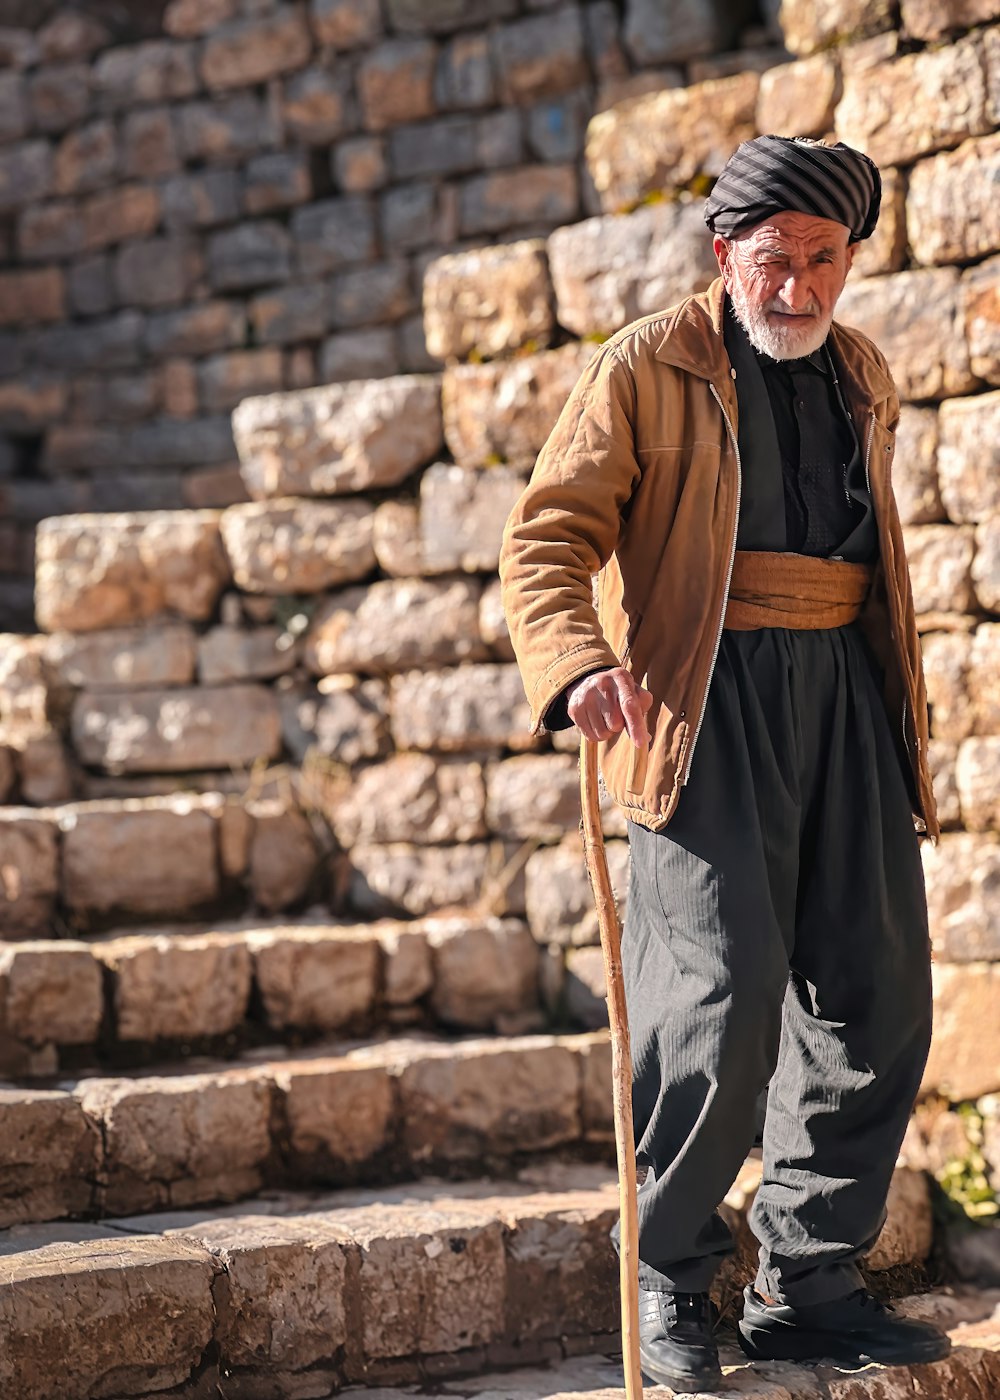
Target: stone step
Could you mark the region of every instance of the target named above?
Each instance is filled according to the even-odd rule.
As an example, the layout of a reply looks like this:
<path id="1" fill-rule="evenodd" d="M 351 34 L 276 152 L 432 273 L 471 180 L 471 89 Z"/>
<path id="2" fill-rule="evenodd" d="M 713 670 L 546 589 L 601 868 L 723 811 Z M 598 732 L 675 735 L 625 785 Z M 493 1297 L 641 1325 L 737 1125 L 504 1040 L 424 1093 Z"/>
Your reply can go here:
<path id="1" fill-rule="evenodd" d="M 295 1045 L 322 1037 L 370 1035 L 380 1029 L 423 1028 L 508 1033 L 542 1030 L 540 977 L 543 954 L 522 919 L 456 914 L 409 921 L 383 919 L 359 925 L 317 916 L 291 923 L 279 919 L 130 930 L 91 939 L 29 940 L 0 944 L 0 1074 L 27 1078 L 96 1066 L 115 1071 L 202 1054 L 229 1056 L 276 1039 Z"/>
<path id="2" fill-rule="evenodd" d="M 612 1168 L 556 1160 L 499 1178 L 457 1183 L 435 1179 L 377 1191 L 273 1192 L 227 1207 L 122 1216 L 102 1222 L 17 1226 L 0 1233 L 0 1321 L 6 1341 L 0 1359 L 2 1392 L 26 1400 L 74 1400 L 144 1394 L 201 1397 L 223 1393 L 269 1400 L 327 1395 L 348 1383 L 393 1387 L 516 1365 L 535 1365 L 618 1345 L 617 1263 L 607 1234 L 618 1212 L 617 1184 Z M 755 1169 L 750 1163 L 723 1207 L 742 1244 L 720 1279 L 719 1301 L 727 1309 L 752 1266 L 745 1247 L 743 1217 Z M 906 1184 L 890 1202 L 897 1252 L 904 1233 Z M 529 1395 L 512 1376 L 488 1391 L 498 1396 Z M 369 1400 L 402 1392 L 366 1389 Z"/>

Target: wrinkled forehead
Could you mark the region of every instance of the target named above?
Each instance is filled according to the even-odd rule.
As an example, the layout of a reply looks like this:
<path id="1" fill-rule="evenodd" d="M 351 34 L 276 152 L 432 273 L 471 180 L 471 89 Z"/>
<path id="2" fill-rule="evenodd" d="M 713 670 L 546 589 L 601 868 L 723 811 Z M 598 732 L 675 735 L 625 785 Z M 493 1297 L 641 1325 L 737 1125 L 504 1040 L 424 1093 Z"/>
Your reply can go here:
<path id="1" fill-rule="evenodd" d="M 770 215 L 759 224 L 730 240 L 739 251 L 752 252 L 765 247 L 776 247 L 789 252 L 814 254 L 826 248 L 836 252 L 847 248 L 850 232 L 847 226 L 834 220 L 793 211 L 783 211 Z"/>

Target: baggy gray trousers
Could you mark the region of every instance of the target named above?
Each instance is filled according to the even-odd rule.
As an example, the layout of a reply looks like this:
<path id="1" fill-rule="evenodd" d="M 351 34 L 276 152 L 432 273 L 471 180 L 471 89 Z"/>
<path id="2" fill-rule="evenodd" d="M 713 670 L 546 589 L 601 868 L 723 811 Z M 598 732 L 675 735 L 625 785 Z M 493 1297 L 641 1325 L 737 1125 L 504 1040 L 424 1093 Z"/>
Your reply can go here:
<path id="1" fill-rule="evenodd" d="M 793 1305 L 829 1301 L 862 1285 L 856 1261 L 872 1245 L 884 1222 L 888 1187 L 929 1049 L 931 1021 L 930 954 L 923 876 L 907 781 L 880 692 L 877 666 L 857 623 L 829 630 L 766 629 L 724 632 L 688 782 L 669 825 L 659 833 L 629 822 L 630 876 L 622 949 L 631 1040 L 636 1163 L 648 1169 L 638 1193 L 640 1285 L 653 1290 L 705 1291 L 733 1240 L 717 1210 L 755 1139 L 758 1099 L 767 1086 L 762 1182 L 749 1221 L 761 1248 L 757 1290 Z"/>

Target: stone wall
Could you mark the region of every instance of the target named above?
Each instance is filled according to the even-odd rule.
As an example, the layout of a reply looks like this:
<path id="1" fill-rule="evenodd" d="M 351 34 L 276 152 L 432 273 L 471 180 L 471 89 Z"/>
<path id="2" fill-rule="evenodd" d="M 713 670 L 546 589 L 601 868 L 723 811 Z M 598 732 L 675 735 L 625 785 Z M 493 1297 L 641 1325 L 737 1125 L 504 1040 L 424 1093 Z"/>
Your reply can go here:
<path id="1" fill-rule="evenodd" d="M 629 92 L 684 85 L 726 66 L 774 62 L 784 52 L 756 17 L 754 1 L 706 0 L 666 8 L 646 0 L 173 0 L 153 5 L 6 4 L 8 29 L 0 29 L 0 403 L 0 627 L 30 630 L 33 532 L 39 518 L 67 512 L 224 506 L 243 499 L 228 414 L 247 395 L 433 368 L 420 317 L 421 279 L 428 261 L 445 250 L 519 233 L 546 233 L 597 208 L 582 148 L 588 116 Z M 718 58 L 741 41 L 753 50 Z"/>

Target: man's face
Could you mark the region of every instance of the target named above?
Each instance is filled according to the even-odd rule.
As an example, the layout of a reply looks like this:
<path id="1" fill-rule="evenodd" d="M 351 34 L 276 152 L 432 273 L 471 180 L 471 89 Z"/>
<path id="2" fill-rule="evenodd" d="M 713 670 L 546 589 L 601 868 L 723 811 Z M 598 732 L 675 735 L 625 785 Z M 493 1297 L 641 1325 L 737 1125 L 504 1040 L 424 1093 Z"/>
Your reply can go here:
<path id="1" fill-rule="evenodd" d="M 735 312 L 755 349 L 779 361 L 810 354 L 822 345 L 828 334 L 835 307 L 853 260 L 854 247 L 848 243 L 849 231 L 844 223 L 792 211 L 782 211 L 736 239 L 714 238 L 714 249 Z"/>

